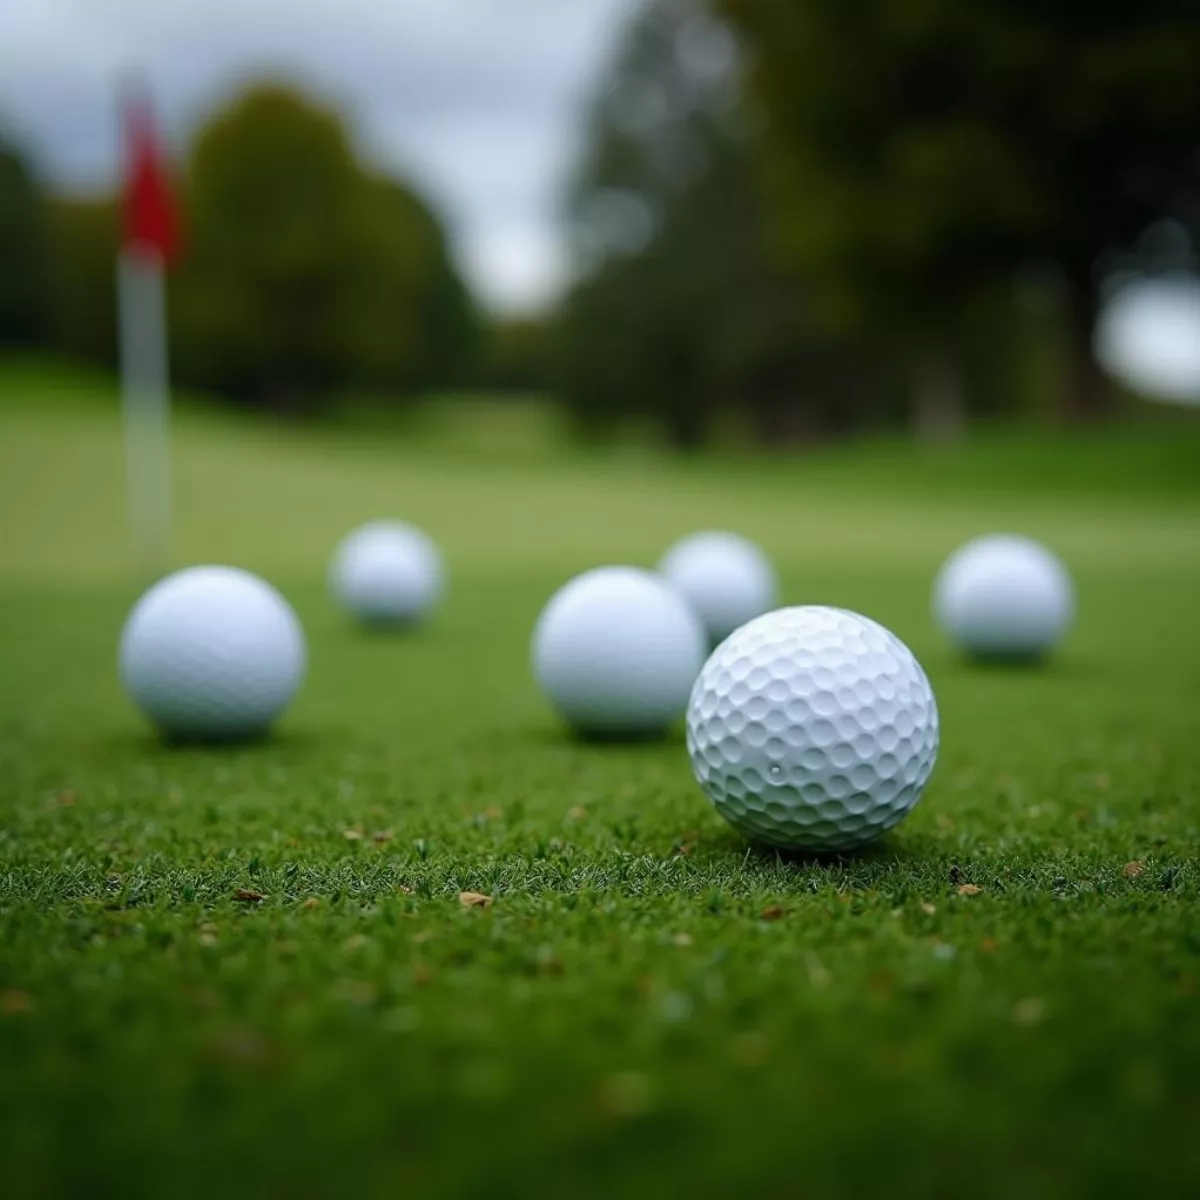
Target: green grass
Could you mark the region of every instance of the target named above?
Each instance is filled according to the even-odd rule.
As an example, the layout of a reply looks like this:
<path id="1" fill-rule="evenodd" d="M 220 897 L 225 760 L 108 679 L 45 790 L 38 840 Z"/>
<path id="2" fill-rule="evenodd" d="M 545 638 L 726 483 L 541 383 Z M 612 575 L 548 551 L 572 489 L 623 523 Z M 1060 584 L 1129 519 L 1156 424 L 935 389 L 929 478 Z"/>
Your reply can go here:
<path id="1" fill-rule="evenodd" d="M 720 1194 L 1046 1197 L 1186 1193 L 1200 1185 L 1200 694 L 1200 431 L 1186 424 L 1064 439 L 998 433 L 963 451 L 914 453 L 887 443 L 811 458 L 673 463 L 629 452 L 579 457 L 516 436 L 463 441 L 450 414 L 407 436 L 279 430 L 194 410 L 179 422 L 180 561 L 233 561 L 269 575 L 296 604 L 310 637 L 311 676 L 271 743 L 225 752 L 160 748 L 122 698 L 114 673 L 115 638 L 135 591 L 122 523 L 119 431 L 107 387 L 13 370 L 0 381 L 0 1195 L 481 1195 Z M 746 849 L 694 788 L 681 744 L 588 748 L 565 739 L 537 696 L 525 668 L 529 630 L 548 593 L 575 570 L 602 561 L 651 562 L 674 535 L 713 523 L 759 538 L 781 564 L 790 601 L 831 601 L 870 612 L 906 638 L 927 667 L 943 711 L 943 754 L 925 801 L 879 849 L 838 861 L 787 860 Z M 972 670 L 948 652 L 926 616 L 930 575 L 962 537 L 999 527 L 1047 538 L 1074 569 L 1083 602 L 1078 629 L 1048 670 Z M 321 579 L 331 545 L 354 522 L 389 512 L 422 522 L 446 547 L 454 588 L 436 623 L 411 638 L 364 637 L 329 607 Z M 462 907 L 463 890 L 494 897 L 487 911 Z"/>

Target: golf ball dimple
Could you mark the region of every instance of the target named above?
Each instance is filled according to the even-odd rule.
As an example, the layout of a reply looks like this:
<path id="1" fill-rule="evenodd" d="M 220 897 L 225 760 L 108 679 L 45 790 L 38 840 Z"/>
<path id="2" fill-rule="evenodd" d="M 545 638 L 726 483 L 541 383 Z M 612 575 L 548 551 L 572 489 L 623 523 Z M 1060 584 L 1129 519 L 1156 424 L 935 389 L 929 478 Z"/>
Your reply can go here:
<path id="1" fill-rule="evenodd" d="M 713 531 L 694 534 L 681 540 L 669 549 L 658 565 L 658 570 L 692 605 L 702 620 L 712 645 L 717 644 L 744 623 L 774 608 L 777 602 L 777 582 L 773 566 L 760 548 L 738 534 Z"/>
<path id="2" fill-rule="evenodd" d="M 340 604 L 363 623 L 375 625 L 410 625 L 426 617 L 441 599 L 445 584 L 445 573 L 441 555 L 433 541 L 422 531 L 405 523 L 393 521 L 373 521 L 347 535 L 337 549 L 330 570 L 330 587 Z"/>
<path id="3" fill-rule="evenodd" d="M 533 635 L 532 660 L 535 679 L 546 698 L 569 725 L 584 733 L 634 736 L 660 733 L 684 713 L 691 688 L 702 665 L 706 651 L 705 634 L 697 616 L 682 597 L 656 574 L 633 567 L 606 567 L 590 571 L 572 580 L 552 597 L 539 618 Z"/>
<path id="4" fill-rule="evenodd" d="M 1016 535 L 992 535 L 970 542 L 954 553 L 941 569 L 934 586 L 934 611 L 936 620 L 959 648 L 978 658 L 1036 659 L 1045 655 L 1059 642 L 1073 621 L 1075 606 L 1074 591 L 1068 570 L 1048 549 L 1030 538 Z"/>
<path id="5" fill-rule="evenodd" d="M 253 737 L 264 732 L 287 706 L 300 685 L 306 665 L 304 638 L 299 621 L 285 599 L 265 581 L 240 569 L 205 565 L 180 571 L 160 581 L 141 597 L 124 625 L 119 652 L 119 671 L 124 686 L 138 707 L 167 736 L 184 740 L 233 740 Z"/>
<path id="6" fill-rule="evenodd" d="M 939 744 L 938 710 L 928 679 L 908 648 L 888 630 L 866 617 L 837 608 L 809 606 L 780 609 L 748 622 L 721 644 L 708 659 L 692 691 L 687 718 L 687 745 L 696 778 L 721 815 L 749 839 L 787 849 L 814 852 L 846 851 L 871 841 L 899 823 L 917 803 L 933 769 Z"/>

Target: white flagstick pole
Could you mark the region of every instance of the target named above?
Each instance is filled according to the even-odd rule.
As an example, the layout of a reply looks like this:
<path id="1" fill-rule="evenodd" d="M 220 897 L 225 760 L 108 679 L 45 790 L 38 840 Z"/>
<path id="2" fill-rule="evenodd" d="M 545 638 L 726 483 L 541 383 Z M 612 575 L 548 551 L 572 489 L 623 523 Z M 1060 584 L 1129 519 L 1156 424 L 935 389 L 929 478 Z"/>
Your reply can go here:
<path id="1" fill-rule="evenodd" d="M 164 267 L 160 256 L 152 250 L 127 247 L 119 255 L 118 288 L 123 411 L 125 436 L 128 510 L 135 551 L 142 569 L 153 579 L 164 573 L 170 565 L 172 530 L 169 385 Z"/>

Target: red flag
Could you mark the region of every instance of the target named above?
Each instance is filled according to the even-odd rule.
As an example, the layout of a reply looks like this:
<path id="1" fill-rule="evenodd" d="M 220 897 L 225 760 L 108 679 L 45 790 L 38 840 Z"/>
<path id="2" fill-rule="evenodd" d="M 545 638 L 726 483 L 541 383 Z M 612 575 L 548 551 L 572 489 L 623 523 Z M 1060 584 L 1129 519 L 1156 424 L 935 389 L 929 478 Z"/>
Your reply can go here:
<path id="1" fill-rule="evenodd" d="M 124 202 L 124 246 L 125 250 L 156 255 L 164 265 L 169 264 L 179 249 L 179 218 L 174 195 L 156 135 L 149 103 L 143 97 L 135 96 L 127 99 L 124 105 L 125 167 Z"/>

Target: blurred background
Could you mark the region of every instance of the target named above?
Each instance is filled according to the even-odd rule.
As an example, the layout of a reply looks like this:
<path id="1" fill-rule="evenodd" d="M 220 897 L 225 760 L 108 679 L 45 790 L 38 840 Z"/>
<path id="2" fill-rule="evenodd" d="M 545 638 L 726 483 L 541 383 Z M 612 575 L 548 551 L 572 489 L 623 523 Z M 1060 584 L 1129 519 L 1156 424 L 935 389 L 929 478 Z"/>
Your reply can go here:
<path id="1" fill-rule="evenodd" d="M 1153 412 L 1146 400 L 1200 403 L 1200 285 L 1195 274 L 1200 213 L 1200 14 L 1189 0 L 1080 4 L 1070 0 L 511 0 L 209 0 L 8 0 L 0 9 L 0 345 L 8 359 L 115 369 L 121 151 L 116 90 L 132 70 L 147 84 L 177 177 L 184 249 L 169 285 L 173 383 L 186 392 L 291 422 L 376 421 L 476 394 L 469 423 L 500 439 L 496 413 L 538 410 L 564 438 L 640 441 L 685 450 L 721 444 L 786 448 L 879 434 L 952 444 L 983 424 L 1071 427 Z"/>

